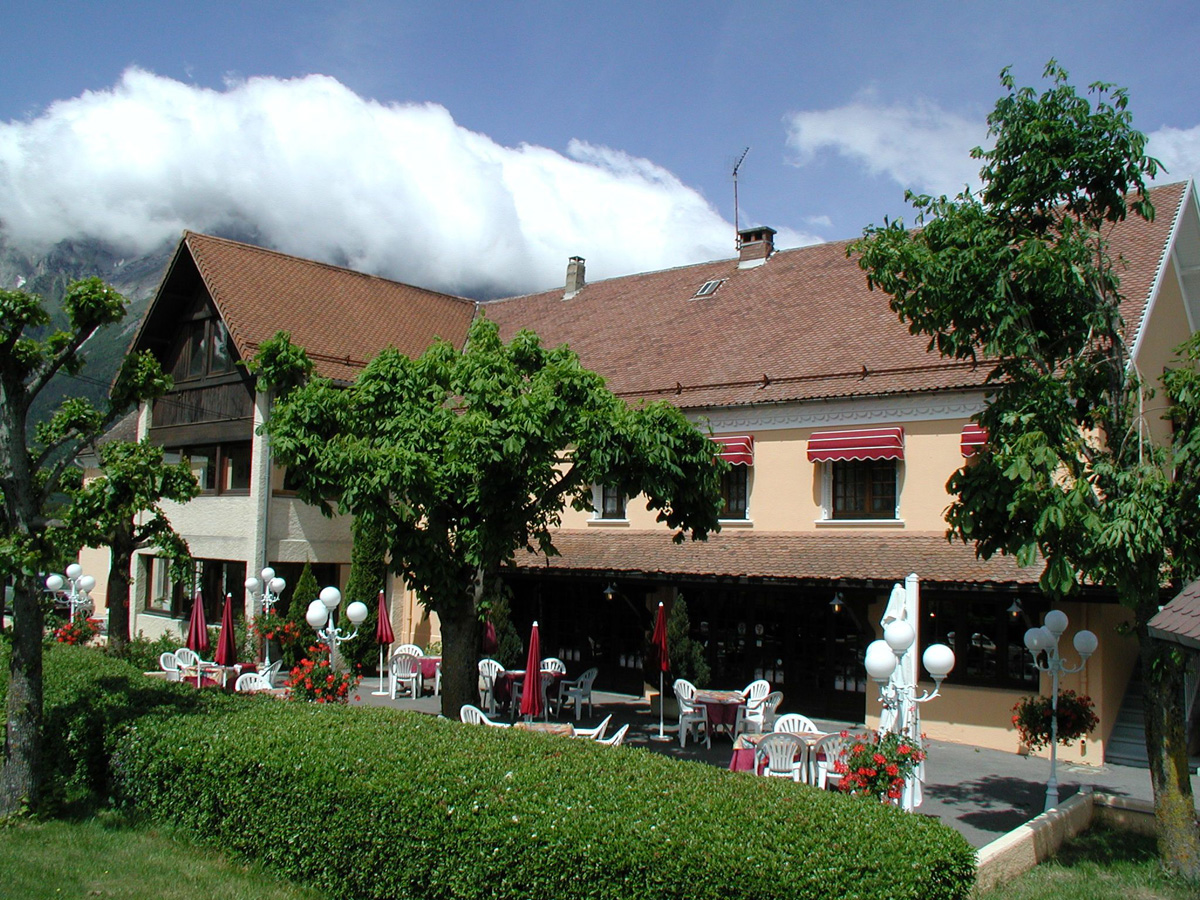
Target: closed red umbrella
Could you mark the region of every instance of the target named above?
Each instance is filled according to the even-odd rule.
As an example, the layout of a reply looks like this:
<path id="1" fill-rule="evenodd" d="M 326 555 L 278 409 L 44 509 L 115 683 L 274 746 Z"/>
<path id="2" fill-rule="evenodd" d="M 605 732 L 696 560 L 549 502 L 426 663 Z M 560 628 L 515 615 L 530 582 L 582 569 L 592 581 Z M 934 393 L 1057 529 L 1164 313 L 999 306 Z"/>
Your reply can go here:
<path id="1" fill-rule="evenodd" d="M 380 645 L 379 668 L 379 689 L 372 695 L 381 696 L 389 694 L 384 685 L 384 647 L 390 645 L 395 639 L 386 605 L 384 591 L 380 590 L 378 597 L 378 606 L 376 636 L 376 641 Z"/>
<path id="2" fill-rule="evenodd" d="M 205 614 L 201 592 L 197 590 L 195 597 L 189 621 L 188 633 L 185 644 L 187 648 L 193 650 L 201 659 L 210 649 Z M 200 687 L 201 680 L 200 667 L 197 666 L 197 687 Z"/>
<path id="3" fill-rule="evenodd" d="M 541 688 L 541 667 L 540 644 L 538 623 L 534 620 L 532 628 L 523 683 L 520 710 L 521 714 L 528 719 L 534 718 L 544 712 L 544 706 Z"/>
<path id="4" fill-rule="evenodd" d="M 651 642 L 657 653 L 660 673 L 660 727 L 657 740 L 666 740 L 664 733 L 663 711 L 664 691 L 664 673 L 669 669 L 669 660 L 667 630 L 664 604 L 660 601 L 658 606 L 656 620 Z"/>
<path id="5" fill-rule="evenodd" d="M 237 654 L 235 641 L 232 602 L 232 596 L 227 594 L 225 600 L 221 622 L 221 627 L 215 657 L 216 664 L 223 666 L 234 666 L 237 661 Z"/>

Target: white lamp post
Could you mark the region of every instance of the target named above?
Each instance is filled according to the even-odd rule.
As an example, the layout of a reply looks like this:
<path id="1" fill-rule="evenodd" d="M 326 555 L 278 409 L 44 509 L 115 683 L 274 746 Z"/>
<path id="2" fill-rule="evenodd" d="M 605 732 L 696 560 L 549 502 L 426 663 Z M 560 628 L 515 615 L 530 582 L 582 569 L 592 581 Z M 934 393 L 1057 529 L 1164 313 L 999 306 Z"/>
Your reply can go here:
<path id="1" fill-rule="evenodd" d="M 1060 637 L 1067 630 L 1068 620 L 1066 614 L 1058 610 L 1052 610 L 1046 614 L 1043 626 L 1027 629 L 1023 641 L 1033 657 L 1035 666 L 1041 672 L 1048 672 L 1052 675 L 1050 766 L 1050 775 L 1047 784 L 1044 811 L 1048 811 L 1058 805 L 1058 784 L 1056 775 L 1058 730 L 1057 711 L 1060 673 L 1071 674 L 1081 671 L 1098 646 L 1098 638 L 1092 631 L 1084 629 L 1076 633 L 1072 643 L 1080 657 L 1080 663 L 1074 667 L 1067 666 L 1060 655 L 1058 647 Z M 1039 656 L 1044 653 L 1045 659 L 1044 663 Z"/>
<path id="2" fill-rule="evenodd" d="M 268 615 L 279 600 L 282 592 L 286 587 L 286 581 L 281 577 L 277 577 L 274 569 L 268 566 L 261 571 L 261 579 L 252 576 L 245 581 L 244 586 L 253 598 L 259 597 L 260 589 L 262 594 L 260 598 L 263 615 Z M 270 642 L 264 641 L 264 667 L 268 669 L 271 663 L 269 654 Z"/>
<path id="3" fill-rule="evenodd" d="M 880 731 L 904 735 L 914 741 L 919 741 L 921 729 L 917 705 L 938 697 L 941 683 L 954 666 L 954 652 L 944 644 L 931 644 L 921 657 L 935 684 L 934 690 L 917 697 L 916 668 L 907 668 L 901 663 L 915 642 L 916 634 L 912 625 L 904 619 L 895 619 L 884 626 L 884 640 L 877 640 L 868 645 L 864 662 L 869 676 L 878 684 L 883 708 L 880 717 Z M 922 768 L 906 779 L 901 805 L 908 812 L 922 803 Z"/>
<path id="4" fill-rule="evenodd" d="M 357 636 L 357 627 L 367 618 L 369 611 L 366 605 L 359 601 L 355 601 L 349 604 L 345 612 L 354 628 L 353 632 L 346 633 L 335 625 L 335 617 L 336 609 L 342 598 L 341 592 L 335 587 L 330 586 L 322 589 L 318 599 L 311 602 L 306 613 L 306 622 L 316 630 L 318 638 L 329 646 L 332 652 L 344 641 L 352 639 Z"/>
<path id="5" fill-rule="evenodd" d="M 96 582 L 94 577 L 83 574 L 83 568 L 77 563 L 73 563 L 65 569 L 65 577 L 57 574 L 52 574 L 46 578 L 45 583 L 46 588 L 56 594 L 69 582 L 70 588 L 68 597 L 69 615 L 69 621 L 73 622 L 78 612 L 83 609 L 92 607 L 92 601 L 89 595 L 90 591 L 94 589 Z"/>
<path id="6" fill-rule="evenodd" d="M 939 695 L 941 683 L 954 666 L 955 658 L 951 648 L 943 644 L 932 644 L 923 652 L 922 661 L 935 683 L 934 691 L 916 697 L 917 684 L 893 678 L 903 658 L 915 641 L 916 635 L 912 625 L 904 620 L 894 620 L 884 628 L 884 639 L 872 642 L 866 650 L 865 665 L 869 676 L 879 684 L 880 699 L 887 716 L 881 715 L 881 730 L 904 734 L 916 727 L 916 705 L 933 699 Z M 916 738 L 920 735 L 909 735 Z"/>

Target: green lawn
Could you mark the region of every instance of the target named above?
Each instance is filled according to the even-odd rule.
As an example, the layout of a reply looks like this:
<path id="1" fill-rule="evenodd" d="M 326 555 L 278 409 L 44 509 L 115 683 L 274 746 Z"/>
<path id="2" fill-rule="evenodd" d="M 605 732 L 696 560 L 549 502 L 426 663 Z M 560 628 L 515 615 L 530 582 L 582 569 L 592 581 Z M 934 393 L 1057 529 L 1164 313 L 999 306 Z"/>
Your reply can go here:
<path id="1" fill-rule="evenodd" d="M 0 897 L 40 900 L 98 897 L 114 900 L 241 900 L 320 900 L 321 894 L 290 885 L 188 843 L 186 837 L 148 827 L 135 827 L 122 817 L 110 814 L 83 822 L 19 822 L 0 829 Z"/>
<path id="2" fill-rule="evenodd" d="M 1064 845 L 1057 856 L 1011 882 L 979 895 L 979 900 L 1195 900 L 1200 894 L 1200 886 L 1166 876 L 1159 867 L 1154 840 L 1145 836 L 1095 827 Z"/>

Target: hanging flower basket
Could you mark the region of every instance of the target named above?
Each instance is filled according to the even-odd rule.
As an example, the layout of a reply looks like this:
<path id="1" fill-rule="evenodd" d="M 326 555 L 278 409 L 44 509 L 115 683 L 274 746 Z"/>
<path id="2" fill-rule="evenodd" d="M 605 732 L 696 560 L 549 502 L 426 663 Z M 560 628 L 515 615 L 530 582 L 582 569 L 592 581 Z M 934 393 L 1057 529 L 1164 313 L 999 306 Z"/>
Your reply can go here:
<path id="1" fill-rule="evenodd" d="M 1052 697 L 1035 696 L 1023 698 L 1014 705 L 1012 721 L 1017 730 L 1020 742 L 1034 751 L 1048 747 L 1051 742 L 1052 714 Z M 1091 733 L 1098 723 L 1091 698 L 1071 690 L 1060 691 L 1057 707 L 1058 727 L 1057 731 L 1058 743 L 1067 745 Z"/>
<path id="2" fill-rule="evenodd" d="M 252 627 L 255 634 L 263 640 L 275 641 L 282 647 L 290 646 L 301 637 L 300 625 L 283 617 L 272 610 L 258 616 L 253 619 Z"/>

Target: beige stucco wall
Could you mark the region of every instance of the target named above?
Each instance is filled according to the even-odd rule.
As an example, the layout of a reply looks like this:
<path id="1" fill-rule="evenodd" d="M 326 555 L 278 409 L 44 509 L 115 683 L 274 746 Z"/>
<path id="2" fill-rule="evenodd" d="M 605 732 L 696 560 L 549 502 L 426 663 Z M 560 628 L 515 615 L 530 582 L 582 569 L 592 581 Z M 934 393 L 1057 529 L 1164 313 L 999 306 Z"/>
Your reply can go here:
<path id="1" fill-rule="evenodd" d="M 1130 620 L 1130 612 L 1116 604 L 1066 603 L 1057 605 L 1069 618 L 1068 630 L 1060 640 L 1060 652 L 1069 667 L 1080 663 L 1072 644 L 1074 634 L 1087 627 L 1099 637 L 1099 647 L 1080 673 L 1060 676 L 1060 690 L 1070 689 L 1092 697 L 1100 725 L 1086 740 L 1058 748 L 1058 757 L 1064 761 L 1095 765 L 1103 764 L 1105 740 L 1111 734 L 1138 651 L 1136 638 L 1123 634 L 1121 626 Z M 1013 704 L 1033 691 L 949 683 L 942 686 L 939 697 L 920 706 L 922 730 L 930 738 L 1017 753 L 1029 753 L 1021 746 L 1011 721 Z M 867 724 L 877 728 L 879 707 L 877 688 L 869 691 Z M 871 606 L 868 614 L 878 637 L 883 637 L 879 621 L 885 605 L 881 602 Z M 1043 674 L 1039 693 L 1048 697 L 1052 689 L 1051 676 Z M 933 691 L 934 684 L 927 679 L 920 684 L 923 691 Z M 1032 755 L 1049 758 L 1049 748 Z"/>
<path id="2" fill-rule="evenodd" d="M 724 522 L 722 527 L 745 528 L 766 532 L 798 532 L 829 529 L 848 530 L 875 529 L 925 531 L 944 531 L 943 512 L 951 501 L 945 486 L 953 472 L 963 465 L 960 438 L 966 417 L 905 423 L 905 459 L 898 470 L 899 520 L 891 521 L 846 522 L 824 519 L 826 464 L 810 462 L 807 457 L 808 441 L 815 429 L 784 429 L 755 432 L 755 461 L 750 473 L 748 520 Z M 564 528 L 653 529 L 663 527 L 655 522 L 655 513 L 646 510 L 644 498 L 629 500 L 626 520 L 616 522 L 596 519 L 592 514 L 568 510 L 563 517 Z"/>
<path id="3" fill-rule="evenodd" d="M 1137 349 L 1135 364 L 1147 387 L 1157 391 L 1156 396 L 1145 399 L 1144 412 L 1145 420 L 1156 442 L 1163 444 L 1171 440 L 1170 426 L 1162 417 L 1166 410 L 1168 400 L 1162 392 L 1160 379 L 1163 369 L 1175 359 L 1174 349 L 1187 338 L 1191 331 L 1179 283 L 1168 265 L 1168 276 L 1164 279 L 1149 316 Z"/>

